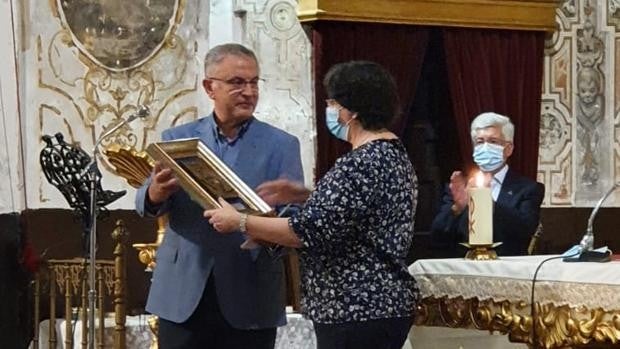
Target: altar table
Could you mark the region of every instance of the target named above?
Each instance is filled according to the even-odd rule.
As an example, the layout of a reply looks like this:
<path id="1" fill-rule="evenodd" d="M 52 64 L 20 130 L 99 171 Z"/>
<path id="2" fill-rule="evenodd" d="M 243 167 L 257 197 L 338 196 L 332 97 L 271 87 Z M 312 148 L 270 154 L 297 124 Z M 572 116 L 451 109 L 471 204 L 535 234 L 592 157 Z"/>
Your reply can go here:
<path id="1" fill-rule="evenodd" d="M 535 340 L 540 348 L 553 348 L 597 344 L 597 348 L 607 344 L 616 344 L 620 342 L 620 262 L 598 263 L 568 263 L 558 259 L 546 262 L 539 271 L 535 287 L 533 318 L 531 301 L 532 279 L 536 269 L 542 261 L 553 256 L 526 256 L 522 257 L 506 257 L 490 261 L 476 261 L 461 259 L 418 260 L 408 268 L 417 281 L 423 298 L 419 305 L 416 320 L 416 326 L 444 326 L 458 328 L 472 328 L 507 334 L 511 342 L 531 343 Z"/>

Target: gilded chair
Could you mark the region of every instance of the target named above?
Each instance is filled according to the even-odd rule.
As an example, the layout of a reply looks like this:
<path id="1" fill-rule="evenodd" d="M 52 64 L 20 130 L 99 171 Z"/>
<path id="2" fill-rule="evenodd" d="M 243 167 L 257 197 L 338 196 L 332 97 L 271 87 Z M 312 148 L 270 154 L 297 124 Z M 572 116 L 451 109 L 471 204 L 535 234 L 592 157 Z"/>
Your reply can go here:
<path id="1" fill-rule="evenodd" d="M 47 260 L 35 276 L 34 285 L 34 334 L 31 348 L 55 348 L 59 339 L 56 330 L 56 324 L 57 304 L 65 308 L 63 313 L 65 334 L 64 339 L 64 348 L 74 348 L 74 340 L 73 335 L 75 327 L 80 326 L 82 336 L 80 340 L 81 348 L 87 348 L 88 344 L 87 334 L 88 316 L 89 264 L 87 258 L 76 258 L 63 260 Z M 110 347 L 110 343 L 105 343 L 105 318 L 107 310 L 113 310 L 115 323 L 113 338 L 113 349 L 126 349 L 126 303 L 125 292 L 127 283 L 126 278 L 126 246 L 128 234 L 123 222 L 118 220 L 112 234 L 114 245 L 114 260 L 96 260 L 96 268 L 96 330 L 95 342 L 98 348 Z M 40 343 L 40 336 L 41 304 L 47 300 L 49 301 L 49 309 L 48 338 L 47 343 Z"/>

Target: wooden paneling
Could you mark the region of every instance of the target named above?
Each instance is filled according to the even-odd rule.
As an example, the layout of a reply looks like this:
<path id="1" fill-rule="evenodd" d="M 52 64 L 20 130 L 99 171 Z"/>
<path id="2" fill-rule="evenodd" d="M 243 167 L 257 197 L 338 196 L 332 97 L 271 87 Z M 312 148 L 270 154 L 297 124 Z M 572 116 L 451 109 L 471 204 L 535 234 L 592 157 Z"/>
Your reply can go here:
<path id="1" fill-rule="evenodd" d="M 367 22 L 449 26 L 551 31 L 555 30 L 555 10 L 558 4 L 558 0 L 384 0 L 380 1 L 372 0 L 299 0 L 298 17 L 302 23 L 323 20 Z"/>

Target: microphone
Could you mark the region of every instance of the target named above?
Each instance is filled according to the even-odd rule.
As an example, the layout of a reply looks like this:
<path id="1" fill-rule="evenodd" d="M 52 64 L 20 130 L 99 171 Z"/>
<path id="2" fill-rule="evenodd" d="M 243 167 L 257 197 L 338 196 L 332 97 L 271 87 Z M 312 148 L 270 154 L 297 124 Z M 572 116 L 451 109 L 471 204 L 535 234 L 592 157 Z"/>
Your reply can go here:
<path id="1" fill-rule="evenodd" d="M 94 171 L 94 167 L 96 167 L 96 159 L 100 143 L 119 129 L 119 128 L 132 122 L 138 118 L 144 119 L 150 115 L 150 109 L 145 105 L 140 105 L 135 113 L 131 114 L 127 119 L 123 119 L 112 127 L 107 131 L 100 136 L 95 143 L 92 152 L 93 156 L 90 162 L 84 169 L 80 175 L 83 176 L 90 171 Z"/>
<path id="2" fill-rule="evenodd" d="M 132 122 L 137 118 L 144 119 L 150 115 L 150 109 L 145 105 L 140 105 L 135 113 L 131 114 L 127 119 L 123 119 L 99 137 L 95 144 L 93 148 L 93 154 L 95 153 L 98 147 L 102 141 L 111 135 L 115 132 L 121 127 Z"/>
<path id="3" fill-rule="evenodd" d="M 615 183 L 598 201 L 590 215 L 588 221 L 586 231 L 579 244 L 566 252 L 572 251 L 580 255 L 576 258 L 564 258 L 564 261 L 572 261 L 574 260 L 579 261 L 602 262 L 610 261 L 610 252 L 609 250 L 602 252 L 593 250 L 594 241 L 593 224 L 594 219 L 603 203 L 620 185 L 620 183 Z"/>

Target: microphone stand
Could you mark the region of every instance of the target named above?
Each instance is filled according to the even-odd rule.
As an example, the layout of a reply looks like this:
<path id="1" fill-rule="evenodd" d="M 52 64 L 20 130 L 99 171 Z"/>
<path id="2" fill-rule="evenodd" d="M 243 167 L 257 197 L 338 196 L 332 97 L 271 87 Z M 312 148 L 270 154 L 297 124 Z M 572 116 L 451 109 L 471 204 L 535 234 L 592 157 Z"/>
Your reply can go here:
<path id="1" fill-rule="evenodd" d="M 143 118 L 149 115 L 149 109 L 145 106 L 140 106 L 137 112 L 126 119 L 119 122 L 101 136 L 99 138 L 93 147 L 91 160 L 82 173 L 82 175 L 88 175 L 90 195 L 90 206 L 89 259 L 89 284 L 88 299 L 89 303 L 88 316 L 88 349 L 94 349 L 95 339 L 95 318 L 96 282 L 96 241 L 97 203 L 97 175 L 99 172 L 97 162 L 98 148 L 102 141 L 111 135 L 123 126 L 128 124 L 137 118 Z"/>
<path id="2" fill-rule="evenodd" d="M 578 247 L 581 252 L 578 258 L 565 258 L 564 261 L 574 261 L 597 262 L 606 262 L 610 260 L 610 252 L 599 252 L 593 250 L 594 241 L 593 228 L 593 221 L 603 203 L 620 185 L 620 183 L 615 183 L 599 200 L 595 206 L 588 220 L 586 232 L 582 238 Z"/>

